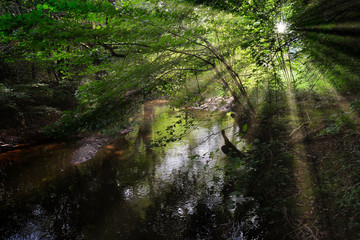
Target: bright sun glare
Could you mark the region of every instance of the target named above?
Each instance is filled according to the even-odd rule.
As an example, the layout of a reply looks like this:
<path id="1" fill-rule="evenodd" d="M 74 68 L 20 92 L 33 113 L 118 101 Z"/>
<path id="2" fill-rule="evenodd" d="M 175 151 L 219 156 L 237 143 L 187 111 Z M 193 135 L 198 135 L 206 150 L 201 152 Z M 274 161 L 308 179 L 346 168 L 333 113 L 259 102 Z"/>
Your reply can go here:
<path id="1" fill-rule="evenodd" d="M 285 23 L 281 21 L 282 22 L 278 22 L 276 25 L 276 31 L 279 33 L 285 33 L 287 29 L 287 27 L 286 23 Z"/>

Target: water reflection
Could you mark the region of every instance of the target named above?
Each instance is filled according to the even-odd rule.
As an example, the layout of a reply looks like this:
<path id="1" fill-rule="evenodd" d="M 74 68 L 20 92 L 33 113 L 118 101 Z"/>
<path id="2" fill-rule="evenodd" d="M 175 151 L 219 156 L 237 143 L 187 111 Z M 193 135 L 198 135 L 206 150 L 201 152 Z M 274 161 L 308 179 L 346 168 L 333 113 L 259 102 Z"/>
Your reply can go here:
<path id="1" fill-rule="evenodd" d="M 234 122 L 223 113 L 209 118 L 208 112 L 199 110 L 190 112 L 198 126 L 195 130 L 190 131 L 186 137 L 176 142 L 168 143 L 166 147 L 153 147 L 151 140 L 160 138 L 168 126 L 178 121 L 178 113 L 162 103 L 146 103 L 142 114 L 138 119 L 139 127 L 125 138 L 114 140 L 103 146 L 91 160 L 74 166 L 71 161 L 77 149 L 71 144 L 65 144 L 55 147 L 44 145 L 27 152 L 10 153 L 0 156 L 1 168 L 1 185 L 0 232 L 4 239 L 229 239 L 233 238 L 242 239 L 240 227 L 234 224 L 223 195 L 224 177 L 221 168 L 224 164 L 223 155 L 218 149 L 223 142 L 218 132 L 223 128 L 232 126 Z M 183 131 L 181 126 L 176 126 L 173 134 Z"/>

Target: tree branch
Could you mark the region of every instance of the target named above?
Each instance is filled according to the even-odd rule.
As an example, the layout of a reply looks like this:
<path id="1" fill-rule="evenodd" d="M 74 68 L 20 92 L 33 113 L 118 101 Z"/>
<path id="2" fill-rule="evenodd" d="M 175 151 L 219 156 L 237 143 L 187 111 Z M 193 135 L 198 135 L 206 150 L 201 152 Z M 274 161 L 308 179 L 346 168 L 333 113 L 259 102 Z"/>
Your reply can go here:
<path id="1" fill-rule="evenodd" d="M 166 49 L 171 52 L 178 53 L 190 56 L 192 56 L 199 59 L 208 64 L 212 66 L 214 65 L 213 63 L 195 54 L 190 53 L 178 50 L 172 49 Z"/>
<path id="2" fill-rule="evenodd" d="M 105 48 L 105 49 L 109 50 L 112 56 L 122 58 L 126 58 L 126 55 L 122 54 L 119 54 L 115 52 L 113 48 L 106 44 L 101 44 L 101 43 L 99 44 Z"/>

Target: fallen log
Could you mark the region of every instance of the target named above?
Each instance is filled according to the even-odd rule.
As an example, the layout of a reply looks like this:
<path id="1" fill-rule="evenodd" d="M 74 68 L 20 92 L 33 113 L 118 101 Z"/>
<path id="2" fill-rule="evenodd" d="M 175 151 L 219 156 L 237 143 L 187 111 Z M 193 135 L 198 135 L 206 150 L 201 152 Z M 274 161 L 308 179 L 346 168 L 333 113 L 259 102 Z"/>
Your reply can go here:
<path id="1" fill-rule="evenodd" d="M 221 133 L 224 139 L 225 146 L 224 144 L 221 148 L 221 149 L 223 153 L 232 158 L 238 158 L 236 157 L 242 158 L 246 157 L 244 156 L 246 155 L 239 150 L 232 144 L 228 138 L 225 133 L 225 130 L 222 130 Z"/>

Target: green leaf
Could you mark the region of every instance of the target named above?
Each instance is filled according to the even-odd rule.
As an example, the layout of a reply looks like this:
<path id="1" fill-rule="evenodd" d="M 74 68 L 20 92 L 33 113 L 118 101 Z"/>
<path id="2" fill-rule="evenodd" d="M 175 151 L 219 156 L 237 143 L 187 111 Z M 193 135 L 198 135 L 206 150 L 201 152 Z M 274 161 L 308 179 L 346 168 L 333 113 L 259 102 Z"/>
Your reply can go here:
<path id="1" fill-rule="evenodd" d="M 248 125 L 246 124 L 244 125 L 243 126 L 243 132 L 246 132 L 248 127 Z"/>

